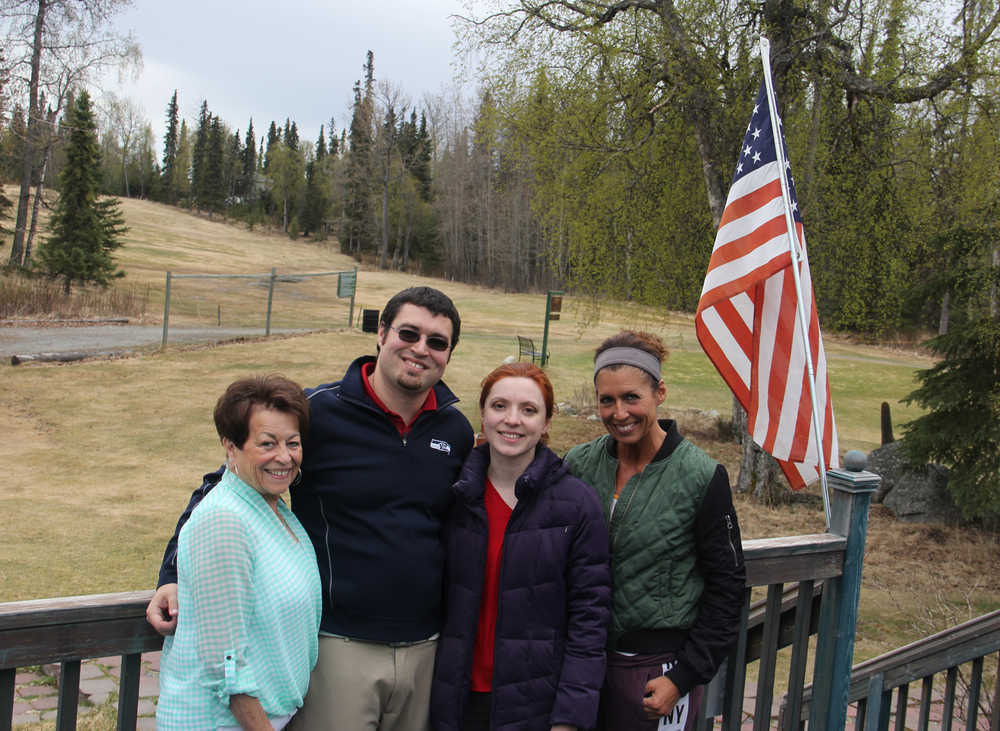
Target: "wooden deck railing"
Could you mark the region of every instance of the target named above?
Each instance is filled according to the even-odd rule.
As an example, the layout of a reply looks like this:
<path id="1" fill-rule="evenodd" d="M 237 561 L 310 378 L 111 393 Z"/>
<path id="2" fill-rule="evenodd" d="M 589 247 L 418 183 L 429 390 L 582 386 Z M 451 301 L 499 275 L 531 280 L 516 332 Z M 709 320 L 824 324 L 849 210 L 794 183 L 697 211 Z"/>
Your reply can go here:
<path id="1" fill-rule="evenodd" d="M 827 472 L 831 490 L 831 532 L 819 535 L 745 541 L 743 545 L 747 566 L 747 592 L 739 639 L 724 668 L 711 683 L 698 722 L 699 731 L 714 728 L 720 716 L 722 731 L 736 731 L 743 727 L 747 665 L 758 660 L 753 726 L 754 730 L 770 729 L 779 650 L 791 646 L 787 683 L 790 712 L 801 714 L 801 697 L 805 686 L 810 634 L 817 634 L 813 679 L 819 701 L 810 707 L 812 729 L 843 729 L 846 721 L 846 691 L 853 649 L 869 501 L 880 479 L 869 472 L 834 470 Z M 766 599 L 751 605 L 751 588 L 766 587 Z"/>
<path id="2" fill-rule="evenodd" d="M 146 591 L 26 601 L 0 604 L 0 731 L 10 731 L 12 723 L 16 669 L 21 667 L 46 663 L 60 663 L 59 692 L 56 727 L 60 731 L 75 729 L 78 703 L 81 660 L 100 657 L 122 656 L 117 729 L 135 729 L 138 706 L 141 652 L 160 650 L 163 640 L 146 622 L 145 609 L 153 592 Z"/>
<path id="3" fill-rule="evenodd" d="M 925 731 L 929 728 L 948 730 L 952 728 L 956 715 L 964 716 L 964 728 L 973 731 L 980 728 L 980 701 L 983 691 L 984 661 L 1000 651 L 1000 609 L 857 665 L 853 669 L 849 688 L 848 703 L 858 703 L 855 728 L 873 731 L 887 731 L 894 715 L 894 728 L 901 731 L 908 726 L 907 721 L 910 683 L 921 681 L 920 703 L 916 721 L 917 731 Z M 1000 731 L 1000 667 L 997 673 L 992 699 L 992 717 L 988 720 L 991 731 Z M 805 711 L 796 716 L 794 709 L 783 707 L 781 729 L 796 729 L 805 719 Z M 968 664 L 963 700 L 957 694 L 959 668 Z M 944 693 L 934 693 L 934 676 L 945 673 Z M 812 700 L 812 688 L 806 687 L 802 700 L 803 711 L 807 710 Z M 940 716 L 932 721 L 932 702 L 940 705 Z M 895 689 L 896 703 L 891 701 Z M 1000 653 L 996 659 L 1000 666 Z"/>
<path id="4" fill-rule="evenodd" d="M 831 474 L 833 520 L 830 533 L 744 541 L 748 587 L 738 644 L 708 692 L 698 728 L 710 728 L 719 715 L 723 729 L 741 729 L 747 663 L 759 660 L 754 729 L 769 729 L 778 648 L 792 646 L 789 697 L 801 699 L 810 634 L 818 634 L 816 668 L 813 678 L 815 698 L 839 699 L 843 688 L 843 703 L 827 700 L 826 705 L 812 704 L 812 712 L 823 711 L 811 725 L 817 729 L 843 729 L 867 517 L 868 500 L 878 479 L 869 473 Z M 59 731 L 75 729 L 81 660 L 119 655 L 123 657 L 117 729 L 135 729 L 141 653 L 161 649 L 161 639 L 145 622 L 145 609 L 152 592 L 137 592 L 0 604 L 0 731 L 10 731 L 17 667 L 61 662 L 57 724 Z M 766 600 L 751 605 L 751 587 L 767 587 Z M 794 701 L 791 710 L 796 715 L 803 713 Z"/>

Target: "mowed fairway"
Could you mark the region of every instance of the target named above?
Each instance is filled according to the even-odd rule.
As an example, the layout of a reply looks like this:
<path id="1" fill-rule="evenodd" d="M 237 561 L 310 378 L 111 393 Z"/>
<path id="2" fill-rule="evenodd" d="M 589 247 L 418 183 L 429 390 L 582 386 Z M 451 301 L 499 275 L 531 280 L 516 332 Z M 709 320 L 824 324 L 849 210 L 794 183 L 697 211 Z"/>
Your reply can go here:
<path id="1" fill-rule="evenodd" d="M 317 295 L 302 296 L 297 284 L 281 285 L 275 295 L 276 318 L 323 330 L 309 335 L 204 347 L 170 348 L 125 359 L 56 365 L 0 365 L 0 416 L 5 426 L 0 455 L 9 475 L 0 500 L 0 601 L 153 588 L 162 550 L 191 491 L 224 459 L 210 416 L 216 399 L 230 381 L 249 373 L 280 372 L 308 386 L 338 379 L 354 356 L 374 352 L 374 336 L 346 327 L 347 307 L 330 281 Z M 130 234 L 117 259 L 129 275 L 123 284 L 150 288 L 147 318 L 154 322 L 162 306 L 163 273 L 263 273 L 276 266 L 280 274 L 354 269 L 355 261 L 340 254 L 336 244 L 313 244 L 207 219 L 151 202 L 123 201 Z M 921 563 L 926 528 L 895 524 L 880 507 L 874 513 L 869 542 L 887 553 L 906 549 L 906 578 L 878 556 L 872 556 L 875 585 L 866 584 L 871 644 L 862 646 L 868 655 L 902 637 L 912 638 L 931 587 L 940 592 L 930 603 L 962 607 L 966 600 L 978 610 L 1000 606 L 1000 592 L 975 581 L 978 566 L 1000 560 L 994 536 L 934 533 L 935 568 Z M 561 319 L 551 324 L 549 372 L 559 400 L 586 407 L 592 395 L 591 355 L 599 340 L 623 327 L 642 328 L 661 335 L 673 352 L 665 368 L 669 410 L 713 409 L 728 418 L 732 397 L 697 345 L 691 316 L 616 303 L 612 292 L 600 305 L 567 295 Z M 467 416 L 478 426 L 475 403 L 481 377 L 516 350 L 515 334 L 529 335 L 540 349 L 546 296 L 515 294 L 405 274 L 374 271 L 362 265 L 358 276 L 357 307 L 380 308 L 391 294 L 412 284 L 430 284 L 451 294 L 464 318 L 461 340 L 445 375 Z M 826 339 L 841 447 L 870 450 L 879 444 L 879 403 L 889 401 L 897 424 L 917 414 L 898 401 L 913 389 L 913 372 L 931 362 L 919 354 Z M 260 306 L 261 292 L 244 285 L 214 297 L 211 283 L 177 290 L 171 316 L 238 318 L 242 309 Z M 823 530 L 822 509 L 812 504 L 770 511 L 738 499 L 746 538 Z M 559 451 L 602 431 L 598 422 L 559 414 L 553 425 L 553 446 Z M 731 466 L 735 451 L 726 444 L 709 448 Z M 950 556 L 958 570 L 942 569 L 940 562 Z"/>

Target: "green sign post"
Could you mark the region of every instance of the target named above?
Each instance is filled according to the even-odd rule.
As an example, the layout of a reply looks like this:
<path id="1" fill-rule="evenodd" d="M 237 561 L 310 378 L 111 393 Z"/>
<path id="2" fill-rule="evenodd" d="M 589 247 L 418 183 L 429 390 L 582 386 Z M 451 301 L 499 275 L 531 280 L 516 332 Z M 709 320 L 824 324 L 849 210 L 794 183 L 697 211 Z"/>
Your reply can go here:
<path id="1" fill-rule="evenodd" d="M 545 319 L 542 347 L 541 364 L 543 368 L 548 363 L 549 355 L 548 346 L 549 324 L 550 320 L 556 320 L 560 319 L 563 291 L 549 291 L 547 295 Z"/>
<path id="2" fill-rule="evenodd" d="M 350 297 L 351 300 L 349 309 L 348 324 L 349 328 L 353 322 L 353 311 L 355 302 L 355 298 L 357 275 L 357 266 L 353 271 L 347 272 L 341 272 L 338 276 L 337 294 L 338 298 Z"/>

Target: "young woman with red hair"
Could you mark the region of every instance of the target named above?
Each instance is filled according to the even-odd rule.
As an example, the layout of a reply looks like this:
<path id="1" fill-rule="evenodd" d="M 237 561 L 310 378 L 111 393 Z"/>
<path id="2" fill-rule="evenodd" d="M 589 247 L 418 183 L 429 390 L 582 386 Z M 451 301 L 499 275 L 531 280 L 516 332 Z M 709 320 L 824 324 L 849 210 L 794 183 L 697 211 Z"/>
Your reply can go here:
<path id="1" fill-rule="evenodd" d="M 554 408 L 553 387 L 543 371 L 530 363 L 512 363 L 497 368 L 483 380 L 479 407 L 485 443 L 472 451 L 455 486 L 456 500 L 445 527 L 446 571 L 446 621 L 438 642 L 431 701 L 431 727 L 437 731 L 467 731 L 496 728 L 523 731 L 587 729 L 595 724 L 605 665 L 605 647 L 610 597 L 607 531 L 598 498 L 590 486 L 570 475 L 567 465 L 544 445 Z"/>

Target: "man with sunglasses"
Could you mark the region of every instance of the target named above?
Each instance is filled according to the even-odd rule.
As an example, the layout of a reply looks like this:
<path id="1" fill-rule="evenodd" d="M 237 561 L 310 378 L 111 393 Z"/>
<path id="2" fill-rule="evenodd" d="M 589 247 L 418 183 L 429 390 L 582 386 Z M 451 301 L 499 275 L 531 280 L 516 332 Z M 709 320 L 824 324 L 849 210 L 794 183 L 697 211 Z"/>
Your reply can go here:
<path id="1" fill-rule="evenodd" d="M 296 729 L 378 729 L 382 731 L 424 731 L 428 724 L 428 704 L 437 634 L 442 622 L 443 551 L 440 533 L 451 499 L 450 487 L 473 444 L 473 429 L 454 405 L 458 399 L 440 380 L 460 335 L 460 318 L 451 300 L 439 290 L 414 286 L 391 297 L 381 315 L 375 356 L 356 358 L 341 381 L 309 389 L 310 427 L 304 441 L 301 480 L 292 484 L 292 509 L 313 540 L 323 584 L 323 608 L 319 657 L 305 702 L 289 727 Z M 193 496 L 165 552 L 157 591 L 147 609 L 147 620 L 162 634 L 172 633 L 176 625 L 176 537 L 191 511 L 220 478 L 223 470 L 208 475 Z"/>

